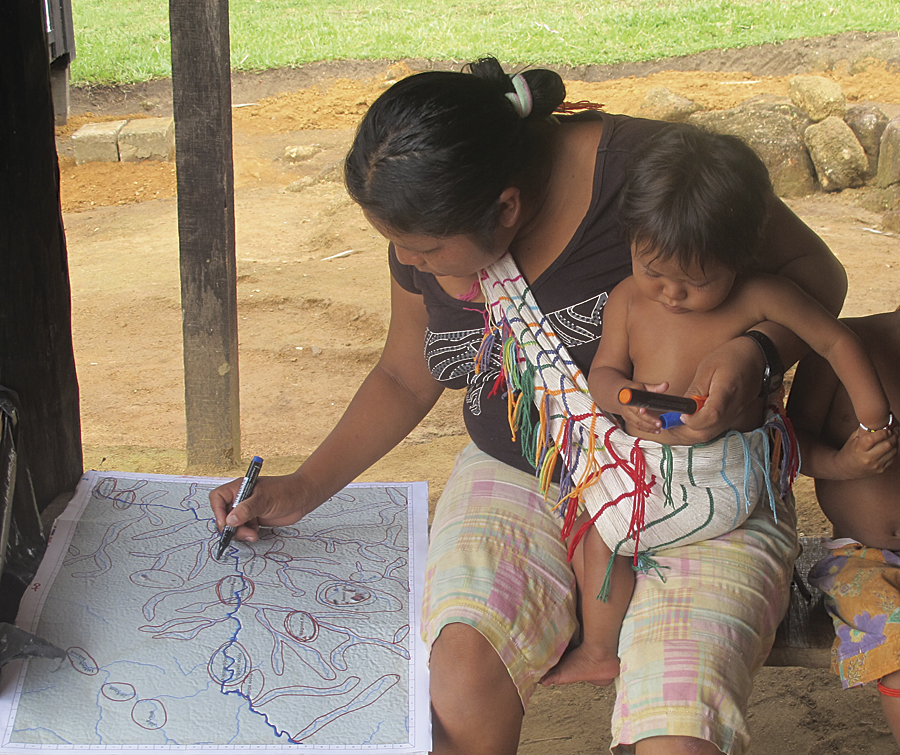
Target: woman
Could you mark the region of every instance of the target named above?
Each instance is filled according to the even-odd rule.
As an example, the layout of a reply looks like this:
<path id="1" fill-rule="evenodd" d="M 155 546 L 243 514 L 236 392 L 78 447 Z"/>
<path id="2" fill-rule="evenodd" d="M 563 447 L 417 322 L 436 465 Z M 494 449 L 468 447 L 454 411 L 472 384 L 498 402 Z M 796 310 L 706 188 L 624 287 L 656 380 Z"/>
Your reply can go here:
<path id="1" fill-rule="evenodd" d="M 527 698 L 577 633 L 575 579 L 559 536 L 560 520 L 550 509 L 518 444 L 510 440 L 505 397 L 493 389 L 501 364 L 495 349 L 476 373 L 473 361 L 485 325 L 477 274 L 509 252 L 580 368 L 586 371 L 597 347 L 607 293 L 631 271 L 629 251 L 617 223 L 617 198 L 632 151 L 667 124 L 599 113 L 551 118 L 566 94 L 560 76 L 542 69 L 508 77 L 493 58 L 470 65 L 469 72 L 427 72 L 399 81 L 375 102 L 363 120 L 345 165 L 348 189 L 375 228 L 390 242 L 392 316 L 383 354 L 330 435 L 293 475 L 261 479 L 253 496 L 226 517 L 238 483 L 227 484 L 210 494 L 217 524 L 241 525 L 236 537 L 254 540 L 257 526 L 291 524 L 326 500 L 402 440 L 431 409 L 444 387 L 466 388 L 465 419 L 473 443 L 460 454 L 435 514 L 427 568 L 423 631 L 429 645 L 435 753 L 516 753 Z M 658 572 L 638 575 L 634 598 L 622 631 L 613 736 L 616 752 L 665 753 L 743 752 L 749 742 L 744 714 L 753 674 L 763 662 L 786 604 L 796 541 L 792 508 L 785 502 L 777 520 L 761 511 L 728 536 L 660 554 Z M 754 328 L 767 334 L 778 353 L 740 337 L 717 350 L 699 367 L 693 392 L 710 396 L 703 409 L 686 422 L 698 443 L 717 436 L 776 367 L 778 356 L 793 364 L 806 347 L 781 328 L 765 322 Z M 840 308 L 847 284 L 842 269 L 821 240 L 774 197 L 766 232 L 763 268 L 792 278 L 834 313 Z"/>

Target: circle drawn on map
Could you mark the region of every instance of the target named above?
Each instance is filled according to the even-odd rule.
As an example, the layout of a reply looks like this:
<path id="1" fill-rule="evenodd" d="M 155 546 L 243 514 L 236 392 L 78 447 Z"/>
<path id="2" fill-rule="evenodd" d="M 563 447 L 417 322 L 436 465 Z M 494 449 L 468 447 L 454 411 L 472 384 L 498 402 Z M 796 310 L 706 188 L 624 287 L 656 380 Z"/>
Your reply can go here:
<path id="1" fill-rule="evenodd" d="M 69 660 L 75 670 L 85 675 L 91 676 L 96 675 L 99 671 L 99 667 L 97 663 L 87 651 L 79 647 L 72 647 L 67 649 L 66 653 Z"/>
<path id="2" fill-rule="evenodd" d="M 317 597 L 323 603 L 338 607 L 362 605 L 374 601 L 374 596 L 369 590 L 351 582 L 328 582 L 320 586 Z"/>
<path id="3" fill-rule="evenodd" d="M 106 698 L 114 702 L 126 702 L 136 697 L 136 690 L 131 684 L 124 682 L 109 682 L 102 685 L 101 690 L 101 694 Z"/>
<path id="4" fill-rule="evenodd" d="M 244 575 L 251 577 L 256 577 L 262 574 L 265 570 L 267 566 L 266 558 L 255 556 L 243 561 L 240 568 Z"/>
<path id="5" fill-rule="evenodd" d="M 215 589 L 220 602 L 229 605 L 234 605 L 239 603 L 248 601 L 252 596 L 255 590 L 255 586 L 253 582 L 238 574 L 232 574 L 221 579 L 217 584 Z"/>
<path id="6" fill-rule="evenodd" d="M 186 581 L 180 575 L 160 569 L 149 569 L 135 572 L 129 576 L 130 581 L 134 584 L 140 587 L 147 587 L 153 589 L 170 589 L 182 587 Z"/>
<path id="7" fill-rule="evenodd" d="M 260 669 L 253 669 L 241 684 L 241 694 L 254 703 L 258 696 L 262 694 L 265 688 L 265 677 L 263 673 Z"/>
<path id="8" fill-rule="evenodd" d="M 209 676 L 216 682 L 225 686 L 233 686 L 241 683 L 251 670 L 252 664 L 248 651 L 238 642 L 230 640 L 218 649 L 211 657 L 208 666 Z"/>
<path id="9" fill-rule="evenodd" d="M 157 730 L 163 728 L 167 721 L 167 712 L 162 702 L 156 699 L 143 699 L 136 702 L 132 709 L 131 715 L 134 722 L 142 728 L 149 730 Z"/>
<path id="10" fill-rule="evenodd" d="M 126 509 L 136 501 L 136 490 L 126 490 L 117 492 L 117 481 L 113 478 L 103 478 L 94 488 L 95 493 L 104 498 L 112 500 L 112 505 L 117 509 L 122 510 Z M 138 487 L 143 487 L 143 485 L 138 485 Z"/>
<path id="11" fill-rule="evenodd" d="M 301 642 L 311 642 L 316 638 L 319 632 L 319 626 L 315 619 L 308 613 L 301 611 L 296 611 L 287 615 L 284 621 L 284 625 L 287 632 L 291 637 Z"/>
<path id="12" fill-rule="evenodd" d="M 107 477 L 101 479 L 95 486 L 94 491 L 100 496 L 104 498 L 110 498 L 115 491 L 116 487 L 116 482 L 114 478 Z"/>

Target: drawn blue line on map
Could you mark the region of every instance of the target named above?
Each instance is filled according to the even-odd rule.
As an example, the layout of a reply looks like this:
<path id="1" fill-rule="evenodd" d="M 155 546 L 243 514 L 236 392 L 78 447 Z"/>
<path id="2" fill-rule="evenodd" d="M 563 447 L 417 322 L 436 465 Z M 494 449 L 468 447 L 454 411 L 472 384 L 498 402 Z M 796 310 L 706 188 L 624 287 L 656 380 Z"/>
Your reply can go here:
<path id="1" fill-rule="evenodd" d="M 142 559 L 147 566 L 123 574 L 146 597 L 137 604 L 147 623 L 134 627 L 157 640 L 191 641 L 220 624 L 236 622 L 230 636 L 210 657 L 206 670 L 212 689 L 241 698 L 240 709 L 260 718 L 278 738 L 296 742 L 305 741 L 330 724 L 375 703 L 405 677 L 386 673 L 374 680 L 336 673 L 348 671 L 348 652 L 357 646 L 373 646 L 405 660 L 410 659 L 408 609 L 395 593 L 409 594 L 407 547 L 398 518 L 407 516 L 405 495 L 390 487 L 378 489 L 391 501 L 364 499 L 346 493 L 335 498 L 352 505 L 357 524 L 323 526 L 347 512 L 315 512 L 304 531 L 289 526 L 266 531 L 257 542 L 236 544 L 227 563 L 232 572 L 221 577 L 223 565 L 210 557 L 217 533 L 212 518 L 198 516 L 207 510 L 206 489 L 193 484 L 176 506 L 166 504 L 164 491 L 149 489 L 145 480 L 125 484 L 105 477 L 94 485 L 94 492 L 123 516 L 100 532 L 89 549 L 84 539 L 72 544 L 63 563 L 78 580 L 103 574 L 116 566 L 117 558 Z M 168 742 L 176 741 L 165 731 L 170 711 L 167 701 L 180 698 L 162 694 L 143 694 L 128 680 L 105 673 L 98 696 L 113 706 L 132 704 L 130 718 L 141 730 L 162 732 Z M 353 698 L 299 726 L 294 735 L 262 708 L 286 697 L 339 698 L 356 693 Z M 325 684 L 269 685 L 289 671 L 289 656 L 312 670 Z M 368 636 L 366 616 L 397 614 L 402 626 L 388 625 L 385 636 Z M 84 675 L 98 674 L 98 662 L 80 647 L 69 660 Z M 291 555 L 286 542 L 314 544 L 321 552 L 343 555 L 333 559 L 320 555 Z M 186 668 L 166 651 L 181 677 L 189 677 L 203 668 L 202 662 Z M 366 723 L 365 742 L 374 741 L 384 722 Z M 254 656 L 266 653 L 255 662 L 240 640 L 246 631 L 253 637 Z M 127 548 L 128 543 L 145 548 L 156 540 L 165 546 L 157 553 Z M 102 742 L 102 704 L 95 733 Z M 303 610 L 297 609 L 295 598 L 309 598 Z M 359 556 L 348 571 L 347 552 Z M 71 570 L 82 563 L 93 564 L 93 569 Z M 239 715 L 235 720 L 237 738 L 242 726 Z M 277 716 L 285 717 L 285 708 L 275 708 Z M 172 521 L 180 512 L 189 518 Z M 207 579 L 195 584 L 205 570 Z M 90 605 L 79 606 L 90 614 Z M 409 731 L 409 715 L 403 717 Z"/>

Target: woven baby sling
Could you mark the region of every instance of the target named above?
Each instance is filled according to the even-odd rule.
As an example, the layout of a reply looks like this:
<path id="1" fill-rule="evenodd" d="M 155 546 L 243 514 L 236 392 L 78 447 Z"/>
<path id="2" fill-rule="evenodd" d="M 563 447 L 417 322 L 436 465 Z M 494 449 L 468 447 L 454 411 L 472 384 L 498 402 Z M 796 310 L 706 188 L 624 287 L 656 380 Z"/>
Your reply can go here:
<path id="1" fill-rule="evenodd" d="M 479 370 L 499 338 L 502 344 L 502 370 L 492 391 L 506 390 L 513 439 L 519 435 L 525 457 L 532 463 L 546 495 L 557 464 L 561 464 L 558 506 L 564 518 L 562 537 L 569 537 L 582 504 L 592 517 L 570 540 L 569 556 L 588 527 L 595 525 L 613 554 L 633 555 L 636 569 L 653 567 L 652 553 L 665 548 L 701 541 L 726 533 L 741 525 L 765 493 L 774 513 L 776 496 L 771 477 L 776 477 L 779 496 L 786 494 L 796 473 L 797 455 L 791 450 L 797 447 L 782 415 L 771 410 L 763 427 L 746 433 L 730 431 L 709 442 L 692 446 L 670 446 L 629 436 L 591 400 L 585 375 L 581 372 L 541 311 L 511 256 L 507 254 L 481 273 L 481 284 L 488 308 L 486 332 L 475 366 Z M 532 420 L 531 405 L 537 406 L 539 421 L 535 424 Z"/>

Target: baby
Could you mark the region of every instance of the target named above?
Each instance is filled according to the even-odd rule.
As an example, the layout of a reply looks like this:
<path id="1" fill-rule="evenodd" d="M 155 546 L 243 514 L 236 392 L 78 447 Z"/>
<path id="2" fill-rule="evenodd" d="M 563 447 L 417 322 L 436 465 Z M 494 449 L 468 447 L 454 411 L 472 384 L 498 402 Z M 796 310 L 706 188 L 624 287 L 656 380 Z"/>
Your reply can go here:
<path id="1" fill-rule="evenodd" d="M 885 715 L 894 737 L 900 745 L 900 464 L 895 463 L 899 429 L 896 421 L 873 432 L 861 426 L 850 397 L 827 362 L 814 354 L 800 361 L 787 408 L 797 431 L 802 460 L 801 473 L 813 477 L 820 506 L 833 525 L 833 539 L 825 543 L 831 552 L 810 571 L 810 582 L 826 593 L 826 604 L 834 622 L 836 637 L 832 652 L 832 666 L 846 688 L 877 680 Z M 900 407 L 900 310 L 843 321 L 861 340 L 874 361 L 893 407 Z"/>
<path id="2" fill-rule="evenodd" d="M 632 275 L 614 289 L 605 306 L 603 335 L 587 378 L 592 398 L 602 409 L 622 416 L 628 434 L 672 445 L 684 444 L 677 427 L 664 430 L 658 417 L 644 410 L 620 405 L 617 396 L 623 387 L 688 396 L 699 362 L 716 347 L 743 335 L 766 340 L 754 327 L 769 320 L 787 327 L 830 362 L 848 389 L 859 421 L 874 429 L 888 424 L 889 404 L 874 367 L 854 334 L 796 286 L 782 277 L 752 273 L 769 204 L 774 198 L 767 170 L 753 150 L 736 137 L 709 133 L 680 124 L 656 134 L 635 159 L 623 190 L 620 218 L 632 251 Z M 618 556 L 592 526 L 574 552 L 573 564 L 582 594 L 583 642 L 544 677 L 543 684 L 559 684 L 582 680 L 607 685 L 619 672 L 618 641 L 621 624 L 634 588 L 632 557 Z M 759 427 L 763 422 L 768 397 L 764 393 L 749 403 L 730 429 L 745 432 Z M 708 536 L 729 532 L 736 525 L 731 517 Z M 604 579 L 609 580 L 608 600 L 597 600 Z"/>

